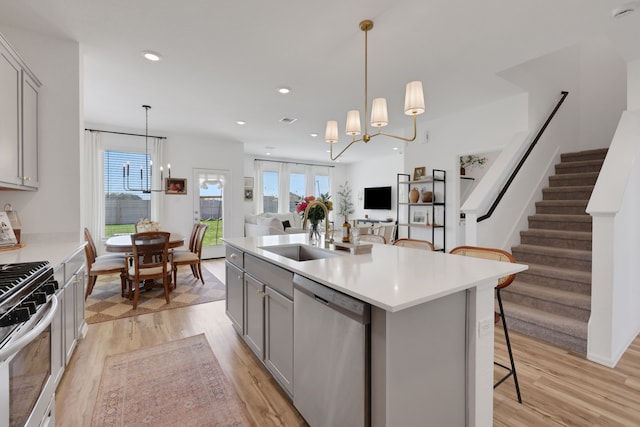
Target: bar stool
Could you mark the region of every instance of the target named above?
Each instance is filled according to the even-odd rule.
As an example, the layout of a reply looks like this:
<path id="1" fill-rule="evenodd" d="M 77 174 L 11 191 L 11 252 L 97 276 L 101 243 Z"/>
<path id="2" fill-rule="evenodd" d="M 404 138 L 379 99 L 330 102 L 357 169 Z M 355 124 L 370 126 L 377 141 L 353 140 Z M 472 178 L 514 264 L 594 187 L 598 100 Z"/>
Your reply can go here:
<path id="1" fill-rule="evenodd" d="M 499 313 L 495 313 L 495 322 L 502 321 L 503 328 L 510 361 L 510 367 L 504 365 L 494 360 L 494 364 L 506 370 L 508 373 L 494 384 L 494 389 L 511 376 L 513 376 L 517 395 L 518 402 L 522 403 L 518 380 L 507 327 L 500 291 L 510 285 L 515 278 L 515 273 L 507 276 L 500 278 L 496 287 L 496 296 L 499 308 Z M 515 263 L 515 260 L 511 254 L 500 249 L 471 246 L 460 246 L 451 250 L 450 254 L 460 255 L 488 259 L 498 261 Z"/>

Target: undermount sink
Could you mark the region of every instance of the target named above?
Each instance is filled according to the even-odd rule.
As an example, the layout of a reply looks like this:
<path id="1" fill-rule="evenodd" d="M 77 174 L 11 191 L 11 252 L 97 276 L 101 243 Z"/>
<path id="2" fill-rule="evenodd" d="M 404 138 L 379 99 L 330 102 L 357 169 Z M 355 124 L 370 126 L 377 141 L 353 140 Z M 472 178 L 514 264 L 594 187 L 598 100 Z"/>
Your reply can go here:
<path id="1" fill-rule="evenodd" d="M 308 245 L 302 244 L 286 244 L 288 245 L 265 246 L 259 248 L 261 249 L 290 259 L 298 262 L 321 259 L 342 255 L 335 252 L 326 250 Z"/>

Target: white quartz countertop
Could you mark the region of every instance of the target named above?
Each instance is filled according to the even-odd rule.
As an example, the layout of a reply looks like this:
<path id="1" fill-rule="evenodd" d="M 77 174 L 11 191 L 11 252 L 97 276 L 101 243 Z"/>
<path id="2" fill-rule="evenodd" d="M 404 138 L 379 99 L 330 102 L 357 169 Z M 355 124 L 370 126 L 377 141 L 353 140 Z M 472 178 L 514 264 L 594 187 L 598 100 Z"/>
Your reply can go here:
<path id="1" fill-rule="evenodd" d="M 0 264 L 42 261 L 48 261 L 53 268 L 64 261 L 79 249 L 83 247 L 85 243 L 77 233 L 50 233 L 52 234 L 32 235 L 23 235 L 21 241 L 25 246 L 19 249 L 4 251 L 0 251 Z"/>
<path id="2" fill-rule="evenodd" d="M 222 239 L 228 244 L 294 272 L 390 312 L 395 312 L 483 284 L 492 283 L 496 284 L 499 277 L 527 270 L 527 265 L 494 261 L 383 244 L 374 244 L 371 253 L 355 255 L 340 251 L 345 255 L 314 260 L 298 262 L 262 249 L 262 247 L 297 243 L 308 244 L 307 234 L 294 234 L 241 238 L 228 238 Z"/>

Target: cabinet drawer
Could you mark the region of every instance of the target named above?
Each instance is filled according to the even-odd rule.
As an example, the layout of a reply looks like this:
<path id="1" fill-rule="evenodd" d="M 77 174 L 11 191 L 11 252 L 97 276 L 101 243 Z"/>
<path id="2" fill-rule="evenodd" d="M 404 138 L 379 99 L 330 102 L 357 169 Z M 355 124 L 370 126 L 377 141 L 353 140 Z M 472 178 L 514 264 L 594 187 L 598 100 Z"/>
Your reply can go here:
<path id="1" fill-rule="evenodd" d="M 275 289 L 284 295 L 293 298 L 293 273 L 287 270 L 260 259 L 249 254 L 245 254 L 245 271 L 261 281 L 263 283 Z"/>
<path id="2" fill-rule="evenodd" d="M 83 266 L 85 262 L 85 257 L 84 246 L 79 250 L 77 251 L 67 259 L 64 263 L 64 283 L 66 284 L 79 270 Z"/>
<path id="3" fill-rule="evenodd" d="M 242 269 L 244 266 L 244 261 L 243 257 L 244 253 L 240 250 L 232 246 L 226 245 L 226 254 L 225 256 L 227 261 Z"/>

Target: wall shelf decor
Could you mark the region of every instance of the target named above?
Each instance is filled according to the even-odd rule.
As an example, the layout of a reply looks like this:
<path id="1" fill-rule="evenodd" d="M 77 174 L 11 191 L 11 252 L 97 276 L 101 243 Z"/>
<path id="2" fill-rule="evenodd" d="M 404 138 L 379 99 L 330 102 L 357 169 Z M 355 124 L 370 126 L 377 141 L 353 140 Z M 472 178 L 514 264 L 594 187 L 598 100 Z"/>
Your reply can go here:
<path id="1" fill-rule="evenodd" d="M 432 173 L 429 177 L 424 175 L 418 180 L 411 180 L 411 174 L 397 173 L 397 208 L 398 228 L 406 228 L 406 237 L 413 238 L 421 238 L 412 236 L 412 229 L 427 229 L 430 233 L 430 240 L 435 246 L 437 251 L 446 252 L 446 170 L 432 169 Z M 411 199 L 411 192 L 415 189 L 421 195 L 416 201 L 415 190 Z"/>

